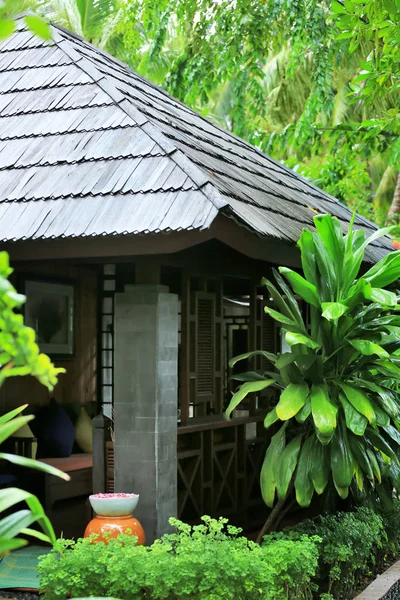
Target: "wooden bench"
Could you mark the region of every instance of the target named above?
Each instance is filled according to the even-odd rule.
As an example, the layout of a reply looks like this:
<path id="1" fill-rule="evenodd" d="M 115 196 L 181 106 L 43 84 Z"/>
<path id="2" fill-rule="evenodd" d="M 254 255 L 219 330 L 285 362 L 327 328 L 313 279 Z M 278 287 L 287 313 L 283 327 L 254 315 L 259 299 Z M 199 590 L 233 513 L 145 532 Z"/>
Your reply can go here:
<path id="1" fill-rule="evenodd" d="M 69 475 L 71 479 L 67 481 L 45 473 L 41 473 L 42 479 L 38 494 L 42 501 L 47 515 L 51 520 L 57 535 L 67 538 L 72 537 L 82 537 L 86 526 L 91 517 L 91 510 L 88 498 L 92 491 L 92 473 L 93 461 L 92 454 L 74 454 L 66 458 L 55 458 L 41 459 L 41 462 L 45 463 L 61 470 Z"/>

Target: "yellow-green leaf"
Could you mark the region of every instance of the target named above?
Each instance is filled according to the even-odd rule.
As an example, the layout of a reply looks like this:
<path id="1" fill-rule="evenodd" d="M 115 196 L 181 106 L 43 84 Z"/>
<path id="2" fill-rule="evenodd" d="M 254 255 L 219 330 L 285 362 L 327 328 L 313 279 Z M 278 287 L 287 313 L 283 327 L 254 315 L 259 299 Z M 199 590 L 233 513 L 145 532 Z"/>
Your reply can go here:
<path id="1" fill-rule="evenodd" d="M 311 403 L 313 419 L 318 430 L 323 436 L 330 436 L 336 427 L 337 407 L 330 401 L 327 387 L 324 383 L 323 385 L 313 385 L 311 391 Z"/>
<path id="2" fill-rule="evenodd" d="M 305 403 L 309 393 L 309 389 L 307 383 L 299 384 L 290 383 L 281 394 L 280 399 L 276 407 L 276 414 L 283 422 L 291 418 L 298 413 Z"/>

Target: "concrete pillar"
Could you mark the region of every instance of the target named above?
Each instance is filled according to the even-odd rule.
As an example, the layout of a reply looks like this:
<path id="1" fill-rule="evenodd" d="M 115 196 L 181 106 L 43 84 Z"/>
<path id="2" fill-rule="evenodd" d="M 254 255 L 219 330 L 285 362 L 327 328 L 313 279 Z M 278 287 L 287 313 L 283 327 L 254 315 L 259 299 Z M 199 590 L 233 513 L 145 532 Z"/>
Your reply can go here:
<path id="1" fill-rule="evenodd" d="M 169 530 L 168 518 L 177 514 L 177 402 L 178 378 L 177 373 L 178 351 L 178 296 L 169 293 L 167 287 L 159 285 L 135 285 L 126 287 L 126 291 L 115 295 L 114 417 L 115 455 L 115 492 L 133 492 L 141 495 L 135 515 L 142 522 L 148 543 Z"/>

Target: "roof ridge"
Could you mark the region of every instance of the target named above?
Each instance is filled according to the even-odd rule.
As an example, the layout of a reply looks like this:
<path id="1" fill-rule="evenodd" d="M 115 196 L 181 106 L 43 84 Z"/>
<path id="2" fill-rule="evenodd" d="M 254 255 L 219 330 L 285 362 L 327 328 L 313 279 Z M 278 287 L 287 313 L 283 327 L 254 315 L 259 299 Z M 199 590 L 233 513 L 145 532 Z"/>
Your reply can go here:
<path id="1" fill-rule="evenodd" d="M 81 54 L 73 47 L 69 38 L 70 32 L 51 22 L 51 27 L 55 30 L 53 39 L 57 47 L 63 51 L 73 62 L 79 68 L 87 75 L 110 97 L 115 105 L 121 110 L 157 144 L 166 152 L 168 156 L 186 175 L 218 210 L 230 205 L 223 200 L 221 194 L 204 171 L 200 168 L 168 139 L 163 132 L 156 127 L 142 112 L 133 105 L 128 97 L 121 93 L 108 77 L 99 71 L 93 62 Z M 180 156 L 180 161 L 175 160 L 174 155 Z M 66 37 L 60 34 L 60 30 L 66 33 Z M 86 41 L 82 40 L 86 45 L 93 46 Z M 104 85 L 103 81 L 108 83 Z"/>

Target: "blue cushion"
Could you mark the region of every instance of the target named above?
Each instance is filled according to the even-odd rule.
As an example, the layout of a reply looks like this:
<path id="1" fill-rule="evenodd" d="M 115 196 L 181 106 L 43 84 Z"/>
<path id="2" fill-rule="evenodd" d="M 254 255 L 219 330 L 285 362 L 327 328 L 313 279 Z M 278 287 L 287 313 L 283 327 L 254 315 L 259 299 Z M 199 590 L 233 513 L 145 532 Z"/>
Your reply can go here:
<path id="1" fill-rule="evenodd" d="M 0 486 L 2 485 L 6 485 L 15 484 L 17 480 L 17 479 L 14 475 L 10 474 L 0 474 Z"/>
<path id="2" fill-rule="evenodd" d="M 49 405 L 39 411 L 36 418 L 33 422 L 34 426 L 34 433 L 38 440 L 38 445 L 37 458 L 65 458 L 70 456 L 71 454 L 75 438 L 75 430 L 72 421 L 62 406 L 57 403 L 55 399 L 52 399 Z"/>

